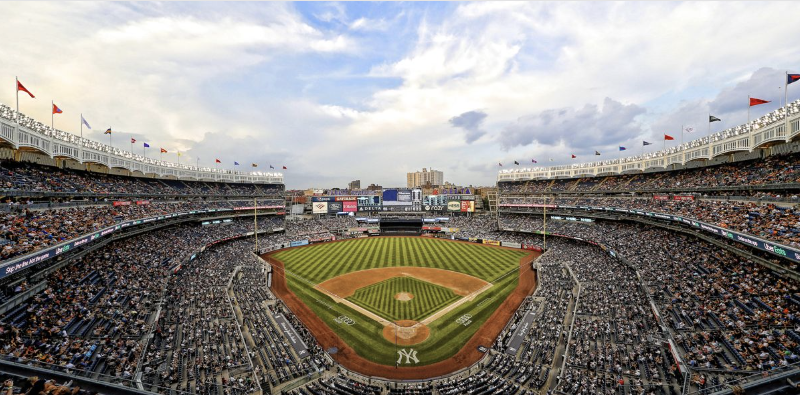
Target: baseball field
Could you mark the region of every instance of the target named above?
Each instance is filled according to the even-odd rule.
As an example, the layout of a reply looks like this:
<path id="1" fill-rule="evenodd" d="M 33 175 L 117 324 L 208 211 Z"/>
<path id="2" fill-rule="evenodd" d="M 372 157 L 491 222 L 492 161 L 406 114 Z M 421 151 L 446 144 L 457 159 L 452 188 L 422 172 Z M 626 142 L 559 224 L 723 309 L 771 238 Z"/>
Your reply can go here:
<path id="1" fill-rule="evenodd" d="M 441 364 L 459 353 L 474 336 L 501 307 L 508 311 L 508 296 L 518 288 L 521 272 L 533 258 L 532 252 L 470 243 L 419 237 L 379 237 L 364 239 L 356 239 L 289 249 L 270 254 L 267 259 L 272 262 L 279 282 L 284 281 L 292 299 L 299 299 L 304 306 L 286 302 L 319 340 L 331 338 L 331 332 L 359 357 L 371 363 L 400 370 Z M 491 347 L 491 340 L 484 336 L 479 339 L 482 346 Z M 536 279 L 526 282 L 529 294 Z M 501 328 L 505 323 L 493 322 L 494 327 Z M 320 320 L 324 325 L 315 325 Z"/>

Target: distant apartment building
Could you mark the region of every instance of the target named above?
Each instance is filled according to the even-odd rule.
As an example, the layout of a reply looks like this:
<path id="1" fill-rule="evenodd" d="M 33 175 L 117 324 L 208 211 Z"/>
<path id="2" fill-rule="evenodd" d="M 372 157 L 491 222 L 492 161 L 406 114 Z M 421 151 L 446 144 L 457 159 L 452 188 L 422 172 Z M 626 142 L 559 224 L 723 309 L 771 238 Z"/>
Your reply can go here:
<path id="1" fill-rule="evenodd" d="M 361 189 L 361 184 L 360 180 L 355 180 L 348 183 L 348 189 L 351 190 L 356 190 Z"/>
<path id="2" fill-rule="evenodd" d="M 427 185 L 443 185 L 444 181 L 443 172 L 432 169 L 428 170 L 424 167 L 422 171 L 407 173 L 407 188 L 415 188 Z"/>

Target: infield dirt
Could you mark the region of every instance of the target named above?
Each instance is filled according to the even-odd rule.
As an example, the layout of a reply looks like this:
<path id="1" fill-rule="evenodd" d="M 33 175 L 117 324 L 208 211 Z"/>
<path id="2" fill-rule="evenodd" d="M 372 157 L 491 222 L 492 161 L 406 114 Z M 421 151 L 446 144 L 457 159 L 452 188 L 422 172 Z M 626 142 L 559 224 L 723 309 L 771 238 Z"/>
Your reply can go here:
<path id="1" fill-rule="evenodd" d="M 337 362 L 346 368 L 365 375 L 397 380 L 408 380 L 423 379 L 442 376 L 469 366 L 478 361 L 484 354 L 477 350 L 479 346 L 490 347 L 524 299 L 535 290 L 537 282 L 535 271 L 531 268 L 531 262 L 541 254 L 533 251 L 520 260 L 519 282 L 514 290 L 458 352 L 449 359 L 424 366 L 404 367 L 399 368 L 380 364 L 367 360 L 360 356 L 329 327 L 287 287 L 282 262 L 271 257 L 276 251 L 261 256 L 274 267 L 272 290 L 303 323 L 315 337 L 323 349 L 337 348 L 338 352 L 332 355 Z M 448 242 L 465 243 L 469 242 L 445 240 Z M 507 248 L 487 245 L 488 248 Z"/>

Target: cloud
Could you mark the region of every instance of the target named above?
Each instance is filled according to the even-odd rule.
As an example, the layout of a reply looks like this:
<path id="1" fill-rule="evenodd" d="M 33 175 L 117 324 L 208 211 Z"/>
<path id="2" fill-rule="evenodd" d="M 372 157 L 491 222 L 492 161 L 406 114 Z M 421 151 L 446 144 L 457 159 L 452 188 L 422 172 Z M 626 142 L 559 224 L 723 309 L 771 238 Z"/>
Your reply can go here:
<path id="1" fill-rule="evenodd" d="M 629 137 L 641 134 L 642 130 L 636 117 L 645 113 L 645 109 L 634 104 L 627 105 L 606 97 L 601 108 L 592 104 L 588 104 L 581 108 L 572 108 L 550 109 L 536 114 L 520 117 L 517 121 L 506 126 L 500 135 L 500 144 L 506 150 L 519 146 L 526 146 L 534 143 L 551 146 L 562 145 L 582 151 L 590 151 L 600 147 L 612 145 Z"/>
<path id="2" fill-rule="evenodd" d="M 487 133 L 481 129 L 481 125 L 487 116 L 487 113 L 477 110 L 473 110 L 461 114 L 461 115 L 451 118 L 448 122 L 454 127 L 464 129 L 466 133 L 465 135 L 467 144 L 470 144 Z"/>

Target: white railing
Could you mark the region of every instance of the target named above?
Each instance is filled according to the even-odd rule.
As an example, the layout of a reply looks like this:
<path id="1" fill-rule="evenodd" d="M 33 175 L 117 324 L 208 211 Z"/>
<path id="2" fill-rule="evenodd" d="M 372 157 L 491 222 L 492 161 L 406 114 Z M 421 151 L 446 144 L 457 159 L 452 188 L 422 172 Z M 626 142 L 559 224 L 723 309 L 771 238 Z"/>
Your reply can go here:
<path id="1" fill-rule="evenodd" d="M 663 150 L 631 157 L 595 162 L 556 166 L 509 169 L 499 171 L 497 181 L 519 181 L 541 179 L 585 177 L 616 174 L 635 171 L 641 172 L 649 169 L 662 168 L 678 164 L 683 165 L 694 160 L 709 160 L 719 156 L 739 152 L 751 152 L 755 149 L 772 144 L 788 143 L 800 134 L 800 99 L 752 121 L 748 124 L 744 124 Z"/>
<path id="2" fill-rule="evenodd" d="M 193 180 L 248 183 L 284 183 L 283 174 L 275 172 L 246 172 L 195 166 L 153 159 L 63 131 L 51 128 L 20 113 L 18 128 L 15 119 L 15 111 L 6 105 L 0 104 L 0 142 L 6 142 L 16 149 L 32 149 L 52 157 L 69 158 L 82 163 L 92 163 L 101 164 L 111 168 L 120 168 L 144 174 L 154 174 L 159 177 L 172 177 L 180 179 Z"/>

